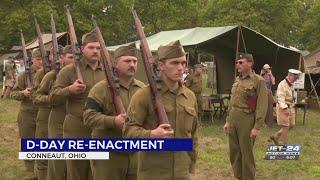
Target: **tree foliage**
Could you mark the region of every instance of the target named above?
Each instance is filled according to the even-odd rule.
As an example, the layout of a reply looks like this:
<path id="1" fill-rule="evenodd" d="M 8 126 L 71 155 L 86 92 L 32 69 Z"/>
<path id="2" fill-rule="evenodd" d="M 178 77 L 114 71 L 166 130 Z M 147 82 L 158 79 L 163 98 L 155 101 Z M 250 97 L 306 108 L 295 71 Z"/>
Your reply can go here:
<path id="1" fill-rule="evenodd" d="M 146 34 L 149 35 L 165 30 L 188 28 L 199 26 L 220 26 L 233 25 L 237 24 L 246 26 L 262 33 L 282 44 L 287 46 L 291 45 L 303 49 L 313 50 L 319 46 L 320 30 L 320 0 L 245 0 L 247 1 L 239 0 L 135 0 L 135 7 L 144 26 Z M 38 18 L 42 32 L 50 33 L 50 13 L 54 14 L 58 32 L 67 30 L 65 10 L 65 5 L 69 3 L 77 35 L 80 41 L 82 35 L 92 29 L 91 20 L 91 15 L 94 15 L 108 45 L 113 45 L 132 41 L 136 39 L 136 33 L 133 23 L 132 15 L 130 10 L 134 0 L 23 0 L 2 0 L 0 3 L 0 48 L 7 51 L 11 46 L 20 44 L 19 30 L 22 29 L 25 35 L 26 40 L 29 41 L 36 37 L 33 19 L 34 13 Z"/>

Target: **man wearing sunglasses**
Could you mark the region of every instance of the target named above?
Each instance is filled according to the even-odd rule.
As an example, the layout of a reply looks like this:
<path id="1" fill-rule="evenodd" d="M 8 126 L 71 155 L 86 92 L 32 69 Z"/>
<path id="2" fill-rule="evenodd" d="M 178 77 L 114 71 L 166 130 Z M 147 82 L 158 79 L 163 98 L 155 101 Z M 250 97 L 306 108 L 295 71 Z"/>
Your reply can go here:
<path id="1" fill-rule="evenodd" d="M 293 83 L 298 79 L 300 74 L 301 74 L 301 71 L 293 69 L 289 69 L 287 77 L 279 83 L 276 94 L 277 96 L 277 103 L 276 107 L 277 117 L 277 122 L 281 127 L 281 129 L 275 134 L 270 137 L 270 138 L 275 144 L 279 144 L 279 140 L 280 140 L 282 144 L 287 144 L 287 138 L 289 130 L 290 129 L 292 129 L 295 125 L 295 116 L 294 101 L 293 91 L 294 91 L 293 87 Z"/>
<path id="2" fill-rule="evenodd" d="M 238 60 L 236 62 L 236 68 L 239 74 L 232 86 L 230 103 L 229 104 L 226 122 L 224 126 L 224 132 L 228 134 L 229 136 L 230 161 L 236 178 L 244 180 L 250 180 L 255 179 L 255 165 L 253 151 L 253 147 L 256 136 L 257 137 L 262 126 L 267 112 L 268 102 L 267 90 L 264 79 L 259 75 L 255 74 L 252 69 L 254 61 L 251 54 L 240 53 Z"/>

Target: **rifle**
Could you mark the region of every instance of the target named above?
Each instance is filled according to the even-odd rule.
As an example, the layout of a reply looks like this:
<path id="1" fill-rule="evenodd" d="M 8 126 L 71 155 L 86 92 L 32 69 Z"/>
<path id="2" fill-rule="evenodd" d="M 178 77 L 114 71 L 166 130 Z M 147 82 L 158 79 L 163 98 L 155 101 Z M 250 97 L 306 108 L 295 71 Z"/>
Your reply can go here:
<path id="1" fill-rule="evenodd" d="M 50 63 L 48 59 L 48 55 L 46 50 L 45 49 L 42 38 L 42 33 L 41 33 L 39 24 L 38 24 L 36 16 L 34 14 L 34 19 L 37 35 L 39 46 L 40 51 L 41 55 L 42 62 L 44 73 L 45 75 L 49 70 L 50 72 Z"/>
<path id="2" fill-rule="evenodd" d="M 30 68 L 31 60 L 27 53 L 25 45 L 25 42 L 22 30 L 20 30 L 21 38 L 22 48 L 24 64 L 25 64 L 25 80 L 27 88 L 31 88 L 32 84 L 31 86 L 31 78 L 32 80 L 31 75 Z"/>
<path id="3" fill-rule="evenodd" d="M 161 100 L 161 95 L 158 91 L 160 84 L 161 81 L 158 76 L 156 64 L 153 62 L 152 55 L 151 51 L 150 51 L 148 43 L 140 20 L 133 6 L 131 10 L 133 15 L 136 29 L 137 29 L 140 40 L 140 49 L 142 56 L 143 62 L 148 80 L 152 96 L 152 100 L 154 111 L 155 109 L 156 116 L 156 120 L 158 124 L 158 125 L 163 124 L 169 124 L 168 118 L 165 110 Z"/>
<path id="4" fill-rule="evenodd" d="M 57 39 L 56 34 L 56 28 L 54 18 L 52 13 L 51 16 L 51 26 L 52 36 L 53 52 L 52 50 L 53 54 L 53 69 L 57 72 L 59 72 L 61 68 L 61 63 L 59 57 L 60 53 L 59 52 Z"/>
<path id="5" fill-rule="evenodd" d="M 77 76 L 77 78 L 81 80 L 83 83 L 83 78 L 81 73 L 79 65 L 80 65 L 80 50 L 77 39 L 74 27 L 72 18 L 68 4 L 67 6 L 66 4 L 67 16 L 68 30 L 70 38 L 72 50 L 73 50 L 73 54 L 75 58 L 75 65 Z"/>
<path id="6" fill-rule="evenodd" d="M 111 59 L 101 32 L 93 16 L 92 17 L 92 21 L 94 28 L 94 30 L 96 34 L 101 47 L 101 52 L 102 56 L 105 75 L 108 82 L 107 87 L 107 89 L 108 87 L 111 94 L 116 112 L 118 114 L 122 114 L 126 113 L 120 95 L 119 85 L 119 81 L 115 74 L 115 70 L 114 70 L 110 59 Z"/>

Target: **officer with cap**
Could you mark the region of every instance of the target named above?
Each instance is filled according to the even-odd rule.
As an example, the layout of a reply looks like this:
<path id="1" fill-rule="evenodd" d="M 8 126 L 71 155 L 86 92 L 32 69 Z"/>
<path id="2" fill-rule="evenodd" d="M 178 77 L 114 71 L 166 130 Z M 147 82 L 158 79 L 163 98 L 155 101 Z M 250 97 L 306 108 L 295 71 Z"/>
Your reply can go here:
<path id="1" fill-rule="evenodd" d="M 275 134 L 270 137 L 271 140 L 276 144 L 287 144 L 288 138 L 288 134 L 289 130 L 293 128 L 295 125 L 295 119 L 294 98 L 293 93 L 294 91 L 293 84 L 299 77 L 299 76 L 302 72 L 298 70 L 294 69 L 290 69 L 289 68 L 287 77 L 279 83 L 276 94 L 277 96 L 277 103 L 276 107 L 277 117 L 277 122 L 281 127 L 281 129 Z"/>
<path id="2" fill-rule="evenodd" d="M 267 91 L 264 79 L 253 72 L 252 67 L 254 62 L 253 57 L 251 54 L 240 53 L 239 57 L 236 62 L 236 68 L 240 75 L 236 78 L 231 90 L 231 97 L 228 109 L 226 121 L 224 128 L 224 132 L 229 134 L 229 139 L 230 161 L 236 178 L 243 180 L 251 180 L 255 179 L 255 173 L 256 171 L 253 150 L 255 139 L 258 136 L 267 112 Z"/>

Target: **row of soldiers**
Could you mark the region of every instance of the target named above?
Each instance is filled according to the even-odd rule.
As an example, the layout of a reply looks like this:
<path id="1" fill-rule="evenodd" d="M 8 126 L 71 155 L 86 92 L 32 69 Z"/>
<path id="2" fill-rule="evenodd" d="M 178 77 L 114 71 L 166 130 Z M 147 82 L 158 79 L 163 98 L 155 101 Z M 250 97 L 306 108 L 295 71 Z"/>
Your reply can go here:
<path id="1" fill-rule="evenodd" d="M 109 90 L 101 59 L 101 46 L 95 33 L 91 32 L 83 35 L 81 49 L 82 55 L 79 66 L 83 79 L 78 79 L 72 48 L 68 45 L 62 49 L 60 60 L 63 68 L 59 72 L 52 70 L 45 74 L 42 64 L 40 50 L 33 50 L 31 71 L 32 87 L 26 87 L 26 73 L 22 73 L 17 77 L 17 81 L 12 90 L 11 97 L 21 102 L 18 118 L 19 133 L 21 138 L 101 138 L 162 138 L 166 137 L 187 138 L 193 138 L 193 152 L 144 152 L 134 153 L 110 152 L 110 160 L 49 160 L 24 161 L 28 173 L 25 179 L 53 179 L 57 180 L 68 179 L 77 180 L 98 179 L 194 179 L 195 173 L 195 164 L 197 157 L 197 145 L 198 107 L 195 94 L 181 83 L 186 63 L 185 51 L 178 40 L 167 45 L 159 47 L 157 61 L 161 82 L 161 93 L 162 101 L 170 124 L 157 124 L 151 96 L 150 87 L 134 78 L 137 68 L 137 51 L 134 44 L 120 47 L 114 51 L 113 66 L 119 80 L 120 96 L 127 113 L 123 114 L 117 114 L 113 103 L 112 95 Z M 51 52 L 49 60 L 53 60 Z"/>
<path id="2" fill-rule="evenodd" d="M 191 88 L 196 88 L 194 93 L 181 83 L 186 63 L 185 51 L 178 40 L 158 48 L 158 68 L 160 72 L 161 86 L 161 99 L 170 123 L 157 125 L 150 88 L 134 78 L 137 67 L 137 52 L 134 44 L 120 47 L 114 53 L 113 65 L 119 80 L 120 96 L 127 113 L 117 114 L 114 105 L 112 95 L 108 88 L 108 82 L 105 78 L 100 56 L 101 48 L 95 33 L 92 32 L 84 35 L 82 39 L 80 69 L 83 79 L 79 79 L 77 75 L 72 48 L 68 45 L 63 49 L 60 58 L 63 67 L 59 73 L 53 70 L 45 74 L 43 69 L 41 56 L 38 50 L 32 52 L 32 64 L 31 68 L 32 82 L 32 88 L 26 86 L 25 73 L 19 75 L 11 95 L 14 99 L 22 101 L 18 118 L 20 136 L 24 138 L 29 137 L 48 138 L 119 138 L 123 137 L 132 138 L 161 138 L 172 137 L 193 139 L 193 152 L 148 152 L 130 153 L 110 152 L 110 160 L 86 160 L 48 161 L 41 160 L 36 161 L 35 172 L 33 161 L 24 161 L 28 172 L 26 179 L 146 179 L 195 179 L 195 164 L 197 157 L 197 147 L 198 105 L 197 101 L 201 87 L 201 73 L 194 73 L 185 84 Z M 236 62 L 236 68 L 240 75 L 236 79 L 232 87 L 231 98 L 224 130 L 229 136 L 230 159 L 234 172 L 235 177 L 239 179 L 255 179 L 255 165 L 253 153 L 254 139 L 258 136 L 267 112 L 267 90 L 264 79 L 252 71 L 253 55 L 241 53 Z M 283 136 L 285 140 L 287 132 L 294 124 L 290 122 L 295 118 L 288 116 L 290 118 L 278 118 L 278 123 L 283 127 L 276 135 L 272 136 L 272 140 Z M 285 102 L 279 101 L 279 107 L 287 114 L 288 109 L 292 110 L 291 100 L 287 102 L 286 94 L 281 95 L 281 89 L 278 94 Z M 288 79 L 279 84 L 291 84 L 297 79 L 298 71 L 289 70 Z M 196 65 L 196 72 L 201 72 L 201 65 Z M 286 123 L 281 125 L 280 120 Z"/>

